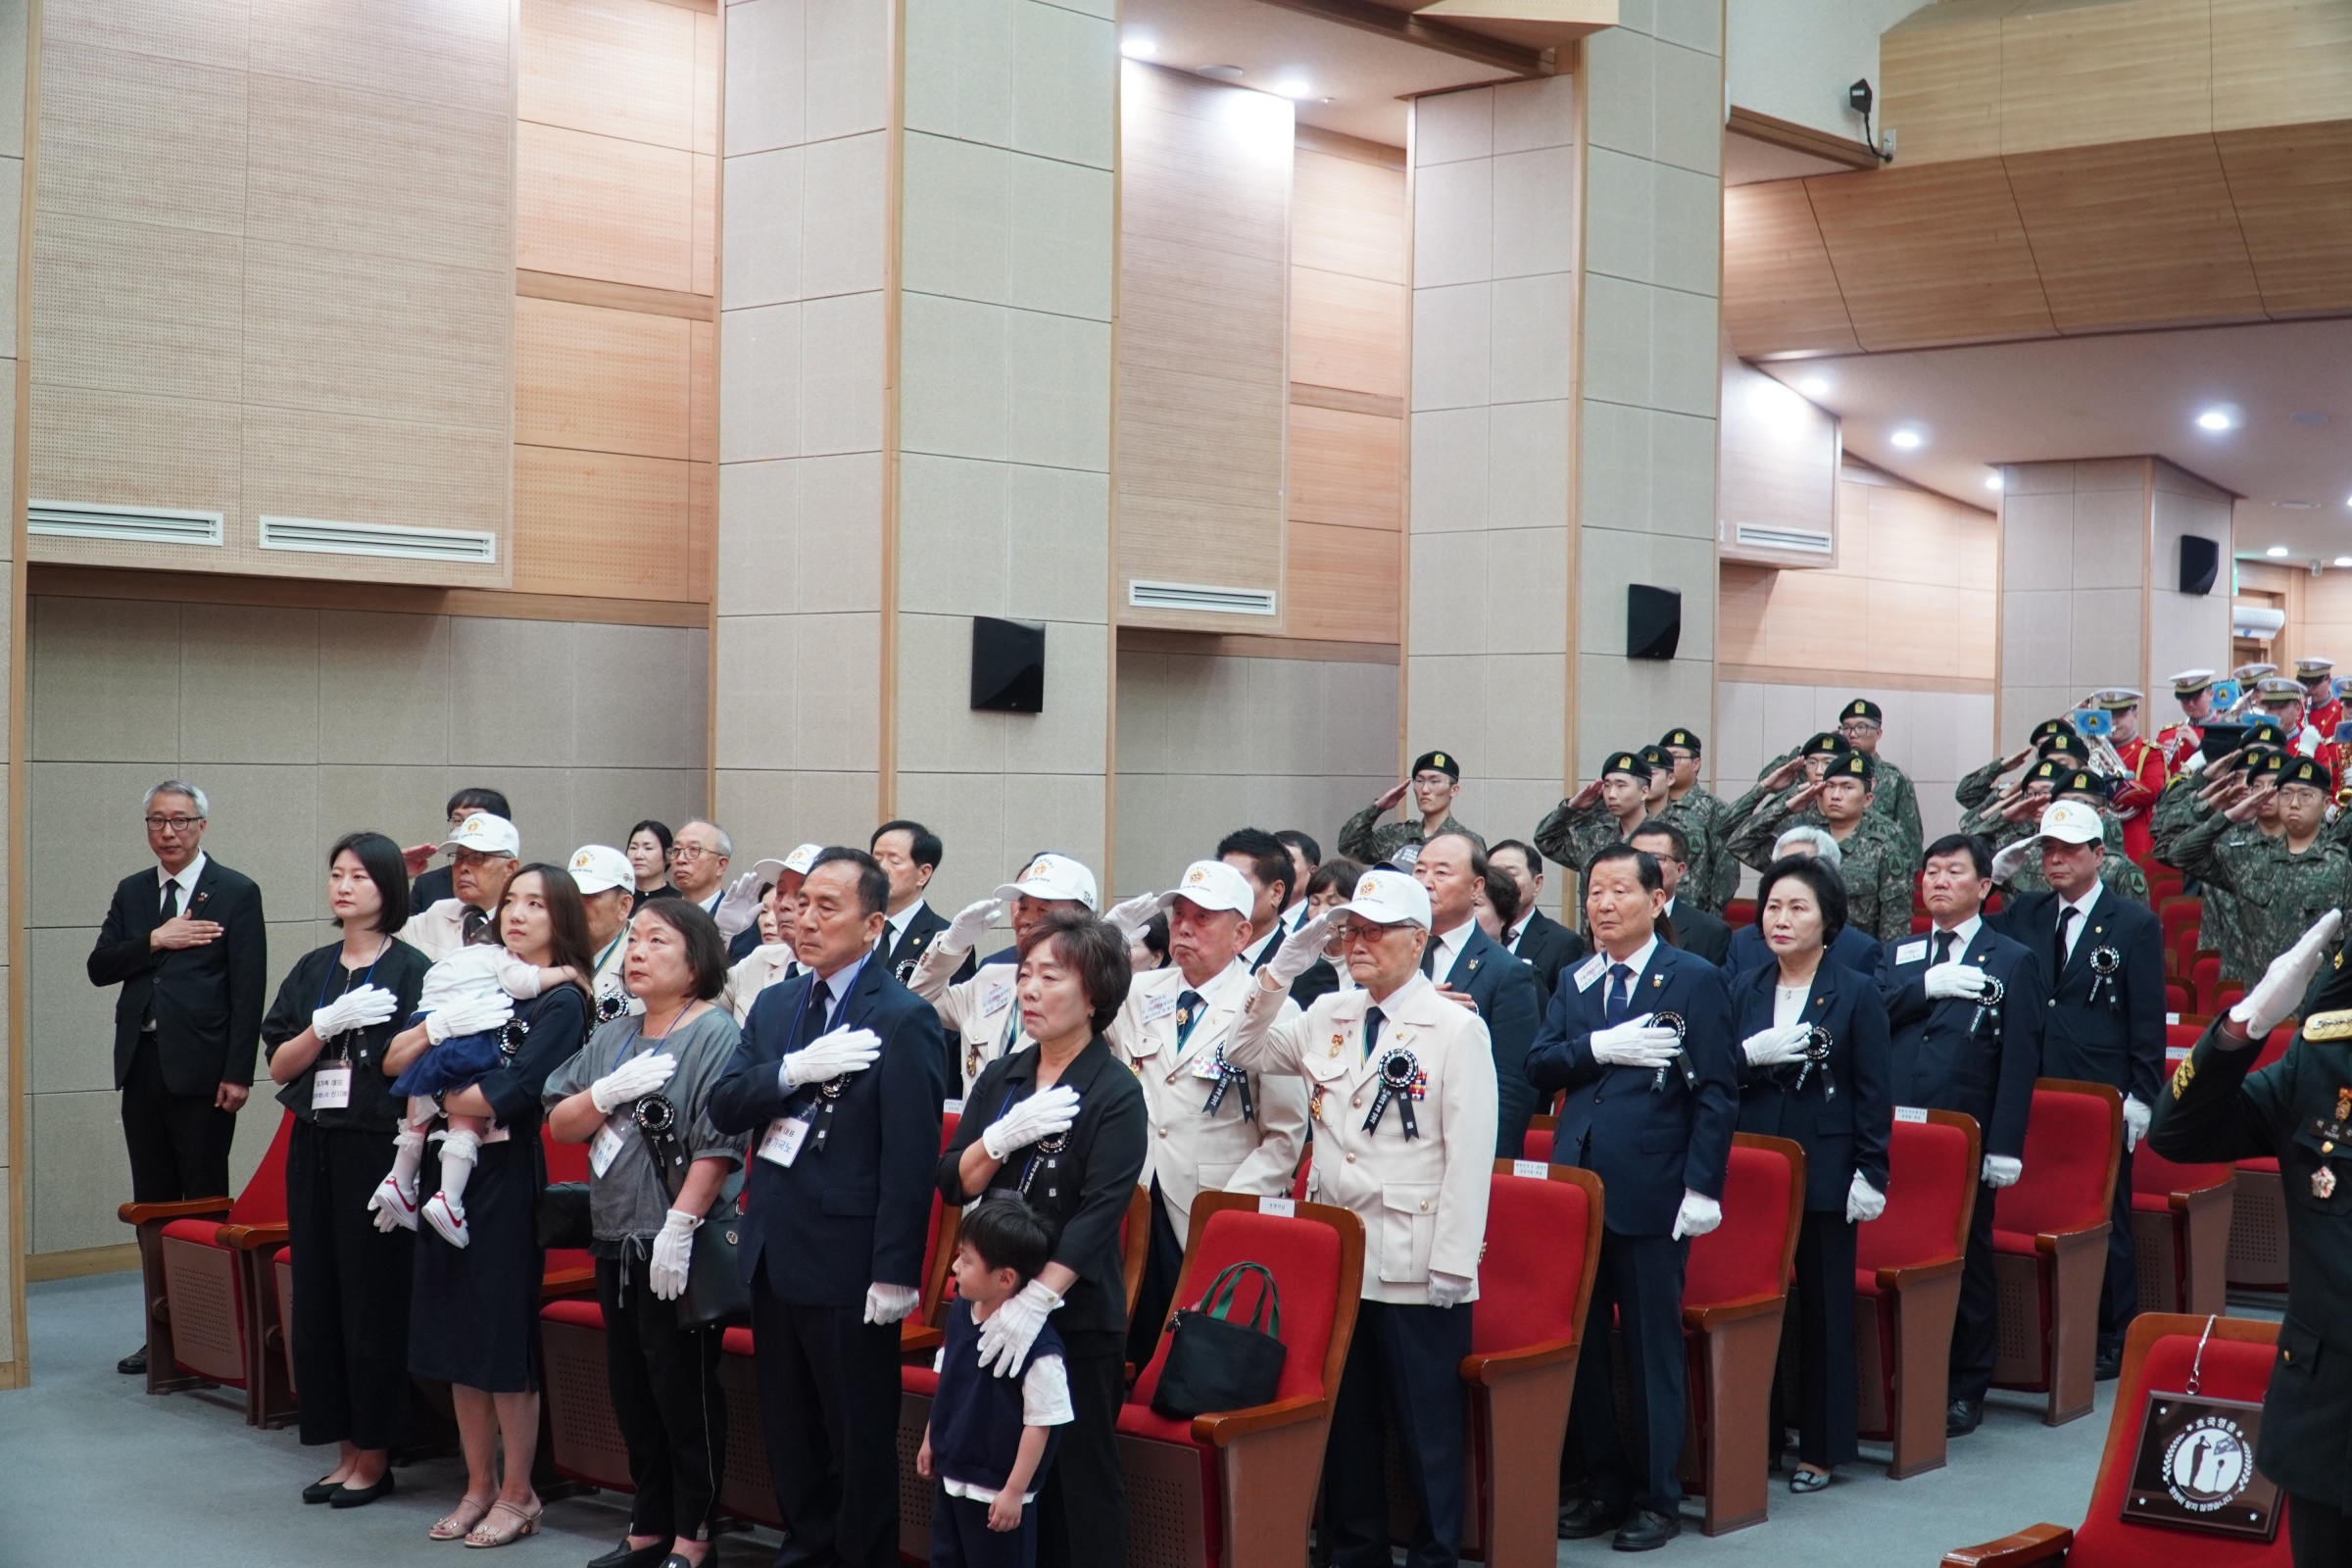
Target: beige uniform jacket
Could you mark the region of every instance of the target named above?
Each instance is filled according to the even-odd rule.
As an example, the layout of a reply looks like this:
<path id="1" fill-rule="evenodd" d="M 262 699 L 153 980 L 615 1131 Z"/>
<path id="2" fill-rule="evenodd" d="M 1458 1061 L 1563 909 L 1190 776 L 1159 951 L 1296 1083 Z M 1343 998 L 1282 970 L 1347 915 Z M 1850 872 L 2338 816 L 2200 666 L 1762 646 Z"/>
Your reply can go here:
<path id="1" fill-rule="evenodd" d="M 795 954 L 790 944 L 762 944 L 732 966 L 716 1004 L 731 1012 L 739 1026 L 748 1018 L 748 1013 L 760 992 L 788 977 L 794 969 Z"/>
<path id="2" fill-rule="evenodd" d="M 922 955 L 907 984 L 915 994 L 932 1003 L 945 1029 L 962 1040 L 956 1054 L 960 1081 L 948 1086 L 954 1099 L 965 1097 L 988 1063 L 1025 1048 L 1030 1042 L 1019 1026 L 1015 983 L 1017 966 L 1009 962 L 985 965 L 963 982 L 950 985 L 950 979 L 962 962 L 968 950 L 950 951 L 936 938 Z"/>
<path id="3" fill-rule="evenodd" d="M 411 917 L 398 934 L 401 940 L 416 948 L 434 963 L 457 952 L 464 944 L 462 919 L 467 906 L 460 899 L 454 897 L 438 901 Z"/>
<path id="4" fill-rule="evenodd" d="M 1472 1299 L 1484 1237 L 1497 1120 L 1497 1089 L 1487 1027 L 1476 1013 L 1441 997 L 1429 980 L 1417 974 L 1381 1004 L 1386 1023 L 1371 1057 L 1362 1052 L 1363 1020 L 1372 996 L 1363 989 L 1324 995 L 1299 1016 L 1283 1017 L 1284 993 L 1270 993 L 1253 978 L 1242 1017 L 1225 1048 L 1229 1062 L 1263 1074 L 1294 1073 L 1306 1079 L 1315 1146 L 1308 1191 L 1309 1200 L 1350 1208 L 1365 1224 L 1363 1298 L 1400 1304 L 1426 1304 L 1431 1270 L 1473 1279 Z M 1418 1073 L 1413 1103 L 1417 1137 L 1406 1138 L 1394 1102 L 1369 1131 L 1364 1124 L 1381 1086 L 1381 1063 L 1399 1051 L 1409 1054 Z"/>

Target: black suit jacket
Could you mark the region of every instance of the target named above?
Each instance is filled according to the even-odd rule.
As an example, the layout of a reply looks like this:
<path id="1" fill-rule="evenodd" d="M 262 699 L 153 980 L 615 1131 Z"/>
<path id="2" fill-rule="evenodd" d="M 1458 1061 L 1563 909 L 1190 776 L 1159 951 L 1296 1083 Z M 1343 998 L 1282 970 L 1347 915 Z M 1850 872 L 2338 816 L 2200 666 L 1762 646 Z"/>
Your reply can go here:
<path id="1" fill-rule="evenodd" d="M 1719 916 L 1683 902 L 1677 897 L 1671 916 L 1677 947 L 1706 959 L 1720 968 L 1726 966 L 1733 937 L 1730 926 Z"/>
<path id="2" fill-rule="evenodd" d="M 411 912 L 420 912 L 439 901 L 454 897 L 454 872 L 450 865 L 445 864 L 428 868 L 415 879 L 411 888 Z"/>
<path id="3" fill-rule="evenodd" d="M 1529 916 L 1514 950 L 1517 956 L 1531 968 L 1537 980 L 1540 1006 L 1547 1008 L 1561 970 L 1581 958 L 1586 951 L 1585 943 L 1578 933 L 1538 909 Z"/>
<path id="4" fill-rule="evenodd" d="M 1888 1097 L 1888 1027 L 1876 981 L 1824 957 L 1812 981 L 1802 1020 L 1829 1032 L 1829 1055 L 1825 1063 L 1753 1067 L 1740 1058 L 1741 1098 L 1738 1130 L 1794 1140 L 1805 1150 L 1807 1210 L 1843 1213 L 1852 1177 L 1857 1170 L 1883 1195 L 1886 1190 L 1892 1103 Z M 1735 1030 L 1740 1040 L 1773 1026 L 1778 963 L 1743 974 L 1734 987 Z"/>
<path id="5" fill-rule="evenodd" d="M 2023 946 L 1983 923 L 1954 960 L 1983 969 L 2005 987 L 1997 1029 L 1973 1001 L 1927 999 L 1923 980 L 1933 958 L 1933 931 L 1883 944 L 1879 983 L 1888 1015 L 1892 1053 L 1890 1094 L 1895 1104 L 1967 1113 L 1979 1122 L 1984 1153 L 2022 1156 L 2034 1080 L 2039 1075 L 2045 1004 L 2040 967 Z"/>
<path id="6" fill-rule="evenodd" d="M 181 913 L 222 925 L 222 935 L 204 947 L 151 951 L 148 938 L 161 922 L 161 882 L 152 864 L 119 882 L 86 967 L 93 986 L 122 985 L 116 1005 L 115 1085 L 122 1088 L 152 1004 L 163 1079 L 171 1095 L 212 1098 L 220 1083 L 252 1084 L 266 999 L 266 934 L 261 893 L 254 881 L 209 858 Z"/>
<path id="7" fill-rule="evenodd" d="M 748 1218 L 740 1258 L 747 1282 L 758 1278 L 762 1254 L 773 1248 L 779 1266 L 766 1272 L 768 1284 L 783 1300 L 805 1305 L 860 1308 L 873 1282 L 921 1287 L 941 1125 L 944 1053 L 937 1011 L 892 977 L 876 947 L 864 963 L 838 1019 L 838 1027 L 871 1029 L 881 1040 L 881 1056 L 869 1069 L 846 1075 L 821 1152 L 811 1131 L 790 1168 L 758 1156 L 758 1147 L 771 1121 L 808 1112 L 821 1102 L 817 1085 L 783 1090 L 777 1069 L 783 1055 L 807 1043 L 804 1003 L 815 977 L 807 975 L 769 986 L 754 1001 L 735 1054 L 709 1097 L 709 1119 L 721 1133 L 753 1135 Z"/>
<path id="8" fill-rule="evenodd" d="M 1776 962 L 1759 930 L 1751 923 L 1742 925 L 1732 932 L 1726 959 L 1722 966 L 1733 979 Z M 1879 944 L 1860 928 L 1850 925 L 1843 927 L 1830 949 L 1830 959 L 1853 971 L 1876 978 L 1878 970 Z"/>
<path id="9" fill-rule="evenodd" d="M 1472 998 L 1489 1031 L 1497 1086 L 1496 1158 L 1516 1158 L 1522 1150 L 1527 1124 L 1534 1111 L 1536 1097 L 1526 1071 L 1527 1055 L 1541 1023 L 1542 1005 L 1533 970 L 1473 922 L 1449 971 L 1432 977 Z M 1431 937 L 1430 952 L 1436 952 L 1436 937 Z"/>
<path id="10" fill-rule="evenodd" d="M 887 958 L 894 976 L 903 984 L 910 980 L 917 962 L 938 935 L 946 930 L 951 922 L 925 903 L 908 920 L 904 934 L 888 952 Z M 968 952 L 963 963 L 951 977 L 950 984 L 956 984 L 971 978 L 977 967 L 974 956 Z"/>
<path id="11" fill-rule="evenodd" d="M 2040 971 L 2045 1002 L 2040 1072 L 2045 1076 L 2103 1083 L 2152 1108 L 2164 1069 L 2165 1004 L 2162 934 L 2158 917 L 2144 906 L 2103 886 L 2088 914 L 2089 929 L 2080 933 L 2063 970 L 2053 976 L 2050 965 L 2060 900 L 2054 891 L 2027 892 L 1986 920 L 2025 948 Z M 2094 973 L 2093 956 L 2103 951 L 2113 952 L 2119 971 L 2103 979 Z"/>
<path id="12" fill-rule="evenodd" d="M 737 934 L 728 943 L 728 960 L 730 965 L 740 962 L 761 945 L 761 936 L 757 920 Z"/>

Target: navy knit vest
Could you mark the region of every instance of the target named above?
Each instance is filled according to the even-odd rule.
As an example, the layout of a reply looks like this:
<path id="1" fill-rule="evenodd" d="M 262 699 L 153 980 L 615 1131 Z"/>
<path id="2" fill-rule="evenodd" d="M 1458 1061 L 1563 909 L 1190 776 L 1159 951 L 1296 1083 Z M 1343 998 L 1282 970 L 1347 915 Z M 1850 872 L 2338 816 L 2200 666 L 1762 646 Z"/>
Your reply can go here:
<path id="1" fill-rule="evenodd" d="M 1066 1356 L 1060 1338 L 1050 1321 L 1041 1328 L 1016 1375 L 999 1376 L 978 1364 L 978 1329 L 970 1303 L 957 1298 L 947 1314 L 941 1370 L 931 1414 L 930 1437 L 936 1476 L 998 1492 L 1014 1464 L 1023 1428 L 1023 1381 L 1030 1365 L 1044 1356 Z M 1053 1461 L 1060 1433 L 1050 1427 L 1046 1451 L 1027 1491 L 1039 1490 Z"/>

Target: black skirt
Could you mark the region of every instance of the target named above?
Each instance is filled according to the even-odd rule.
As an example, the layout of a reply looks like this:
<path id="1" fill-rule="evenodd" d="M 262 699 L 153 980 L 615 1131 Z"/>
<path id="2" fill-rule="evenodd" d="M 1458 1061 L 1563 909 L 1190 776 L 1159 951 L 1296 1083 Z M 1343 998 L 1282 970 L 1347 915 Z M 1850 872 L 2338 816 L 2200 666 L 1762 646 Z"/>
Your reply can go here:
<path id="1" fill-rule="evenodd" d="M 483 1145 L 463 1198 L 470 1244 L 465 1250 L 451 1247 L 427 1225 L 418 1226 L 410 1338 L 410 1367 L 418 1376 L 493 1393 L 532 1393 L 541 1388 L 538 1328 L 545 1257 L 537 1243 L 535 1206 L 546 1177 L 536 1119 L 514 1128 L 510 1141 Z M 420 1173 L 420 1201 L 439 1190 L 438 1145 L 428 1145 Z"/>

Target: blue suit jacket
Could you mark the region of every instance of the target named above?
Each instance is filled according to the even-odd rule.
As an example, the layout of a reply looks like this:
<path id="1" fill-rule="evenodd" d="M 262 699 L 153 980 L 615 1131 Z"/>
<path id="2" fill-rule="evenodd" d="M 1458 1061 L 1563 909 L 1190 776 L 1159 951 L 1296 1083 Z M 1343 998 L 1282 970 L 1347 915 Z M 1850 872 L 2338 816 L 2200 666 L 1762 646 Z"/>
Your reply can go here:
<path id="1" fill-rule="evenodd" d="M 2107 1084 L 2152 1108 L 2164 1071 L 2165 1004 L 2162 935 L 2159 918 L 2144 906 L 2103 887 L 2089 913 L 2090 928 L 2081 933 L 2062 971 L 2052 976 L 2050 959 L 2059 904 L 2056 893 L 2044 890 L 2020 896 L 1987 921 L 2026 949 L 2040 970 L 2045 1001 L 2040 1071 L 2047 1076 Z M 2113 950 L 2119 970 L 2102 981 L 2094 972 L 2091 958 L 2101 950 Z"/>
<path id="2" fill-rule="evenodd" d="M 1722 967 L 1734 979 L 1776 962 L 1759 930 L 1752 922 L 1734 928 L 1727 958 Z M 1875 976 L 1878 968 L 1878 943 L 1856 927 L 1849 925 L 1841 929 L 1830 950 L 1830 958 L 1842 966 L 1865 975 Z"/>
<path id="3" fill-rule="evenodd" d="M 1488 1027 L 1497 1082 L 1496 1157 L 1516 1158 L 1522 1150 L 1526 1128 L 1536 1104 L 1535 1091 L 1527 1076 L 1526 1059 L 1541 1023 L 1540 988 L 1533 970 L 1474 923 L 1448 973 L 1438 977 L 1452 990 L 1469 994 Z"/>
<path id="4" fill-rule="evenodd" d="M 1888 1015 L 1892 1052 L 1890 1094 L 1896 1104 L 1968 1113 L 1979 1122 L 1984 1153 L 2022 1156 L 2034 1080 L 2039 1075 L 2045 1004 L 2040 967 L 2021 945 L 1982 922 L 1970 943 L 1954 959 L 1983 969 L 2005 986 L 1997 1032 L 1988 1019 L 1979 1027 L 1977 1003 L 1959 1000 L 1928 1000 L 1923 984 L 1933 952 L 1933 933 L 1904 937 L 1882 946 L 1880 988 Z"/>
<path id="5" fill-rule="evenodd" d="M 1653 1091 L 1654 1070 L 1601 1064 L 1592 1057 L 1590 1036 L 1604 1025 L 1604 976 L 1580 986 L 1583 967 L 1563 972 L 1528 1062 L 1528 1076 L 1539 1093 L 1566 1090 L 1554 1141 L 1554 1161 L 1592 1169 L 1605 1183 L 1605 1226 L 1622 1235 L 1668 1235 L 1687 1189 L 1720 1200 L 1738 1108 L 1738 1043 L 1727 985 L 1721 970 L 1661 941 L 1635 986 L 1634 1015 L 1671 1010 L 1687 1022 L 1686 1047 L 1697 1077 L 1695 1090 L 1687 1085 L 1678 1064 L 1665 1069 L 1663 1087 Z"/>
<path id="6" fill-rule="evenodd" d="M 936 1009 L 896 981 L 878 952 L 869 955 L 842 1010 L 839 1027 L 871 1029 L 881 1040 L 881 1056 L 869 1069 L 847 1075 L 822 1152 L 810 1133 L 790 1168 L 757 1156 L 759 1138 L 776 1117 L 805 1112 L 819 1100 L 816 1085 L 782 1090 L 777 1064 L 800 1041 L 793 1039 L 812 974 L 771 985 L 760 994 L 747 1017 L 736 1053 L 709 1098 L 709 1118 L 721 1132 L 753 1134 L 747 1231 L 740 1256 L 746 1281 L 758 1279 L 761 1256 L 772 1248 L 779 1263 L 766 1277 L 779 1298 L 797 1304 L 860 1307 L 871 1283 L 921 1286 L 942 1117 L 944 1045 Z"/>
<path id="7" fill-rule="evenodd" d="M 1886 1190 L 1892 1103 L 1888 1097 L 1888 1034 L 1886 1012 L 1874 980 L 1827 959 L 1815 970 L 1802 1020 L 1830 1033 L 1829 1059 L 1799 1074 L 1805 1063 L 1759 1068 L 1741 1062 L 1741 1102 L 1738 1121 L 1739 1131 L 1790 1139 L 1802 1145 L 1806 1160 L 1806 1209 L 1842 1213 L 1853 1174 L 1859 1170 L 1880 1193 Z M 1778 963 L 1742 975 L 1733 988 L 1738 1036 L 1742 1040 L 1773 1025 Z"/>

